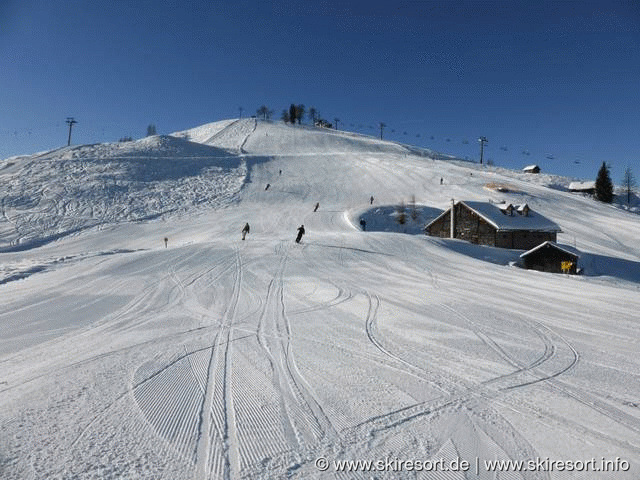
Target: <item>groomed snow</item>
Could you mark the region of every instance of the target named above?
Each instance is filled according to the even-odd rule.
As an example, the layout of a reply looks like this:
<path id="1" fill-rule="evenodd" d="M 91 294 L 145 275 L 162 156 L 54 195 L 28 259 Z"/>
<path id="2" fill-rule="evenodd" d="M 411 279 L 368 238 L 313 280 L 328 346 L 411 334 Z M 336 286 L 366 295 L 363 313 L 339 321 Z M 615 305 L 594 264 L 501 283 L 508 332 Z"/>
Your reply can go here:
<path id="1" fill-rule="evenodd" d="M 78 146 L 0 161 L 0 479 L 60 478 L 271 479 L 377 478 L 639 479 L 640 475 L 640 216 L 557 188 L 565 179 L 544 174 L 534 176 L 455 160 L 397 144 L 341 132 L 246 119 L 217 122 L 183 132 L 125 143 Z M 583 275 L 570 276 L 528 271 L 513 265 L 521 253 L 421 235 L 421 226 L 450 206 L 451 199 L 526 204 L 561 227 L 557 242 L 580 250 Z M 378 469 L 336 472 L 336 460 L 469 461 L 469 473 Z M 486 460 L 582 462 L 582 471 L 487 471 Z M 598 468 L 602 459 L 629 469 L 612 472 L 584 471 L 591 459 Z M 407 205 L 407 223 L 397 223 L 399 204 Z M 509 193 L 485 189 L 487 184 L 510 185 Z M 307 231 L 299 246 L 293 240 L 301 223 Z M 239 234 L 246 221 L 252 229 L 244 242 Z"/>

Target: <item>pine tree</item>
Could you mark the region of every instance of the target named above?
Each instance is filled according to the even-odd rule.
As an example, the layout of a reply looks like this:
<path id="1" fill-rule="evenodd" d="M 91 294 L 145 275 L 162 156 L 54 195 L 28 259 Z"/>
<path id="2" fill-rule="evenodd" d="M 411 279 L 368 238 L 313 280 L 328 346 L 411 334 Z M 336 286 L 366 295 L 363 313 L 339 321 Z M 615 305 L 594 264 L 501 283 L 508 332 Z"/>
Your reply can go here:
<path id="1" fill-rule="evenodd" d="M 156 127 L 154 124 L 149 124 L 147 128 L 147 136 L 152 136 L 157 134 Z"/>
<path id="2" fill-rule="evenodd" d="M 595 195 L 596 199 L 606 203 L 612 203 L 614 195 L 613 192 L 613 185 L 610 176 L 609 172 L 609 168 L 605 161 L 603 163 L 596 178 L 595 189 Z"/>

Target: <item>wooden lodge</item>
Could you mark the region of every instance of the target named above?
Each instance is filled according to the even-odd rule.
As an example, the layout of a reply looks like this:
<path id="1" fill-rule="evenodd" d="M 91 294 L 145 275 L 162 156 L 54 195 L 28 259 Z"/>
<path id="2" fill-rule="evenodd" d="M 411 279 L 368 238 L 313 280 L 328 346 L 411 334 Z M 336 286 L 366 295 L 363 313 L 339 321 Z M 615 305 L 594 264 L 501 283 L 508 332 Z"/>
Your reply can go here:
<path id="1" fill-rule="evenodd" d="M 580 193 L 584 194 L 593 195 L 595 194 L 595 181 L 580 181 L 576 182 L 571 182 L 568 187 L 569 191 L 576 193 Z"/>
<path id="2" fill-rule="evenodd" d="M 530 209 L 528 205 L 515 206 L 511 204 L 494 204 L 486 202 L 464 201 L 459 201 L 435 219 L 425 227 L 425 233 L 432 236 L 461 239 L 477 244 L 514 249 L 529 250 L 547 241 L 556 242 L 557 233 L 561 231 L 557 224 Z"/>
<path id="3" fill-rule="evenodd" d="M 576 274 L 578 270 L 577 268 L 579 256 L 575 250 L 569 247 L 559 245 L 554 242 L 547 241 L 524 253 L 520 256 L 522 263 L 525 268 L 547 272 Z"/>

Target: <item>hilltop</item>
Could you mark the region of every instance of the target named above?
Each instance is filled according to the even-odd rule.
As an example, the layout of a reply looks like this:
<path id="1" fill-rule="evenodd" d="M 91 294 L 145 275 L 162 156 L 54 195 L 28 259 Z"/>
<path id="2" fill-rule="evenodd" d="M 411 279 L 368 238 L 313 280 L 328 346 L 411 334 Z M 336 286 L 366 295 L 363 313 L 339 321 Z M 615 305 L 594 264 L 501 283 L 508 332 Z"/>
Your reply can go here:
<path id="1" fill-rule="evenodd" d="M 570 179 L 546 174 L 534 175 L 470 163 L 440 153 L 345 132 L 243 119 L 220 121 L 168 135 L 121 143 L 76 146 L 0 161 L 0 298 L 0 477 L 10 479 L 35 477 L 90 478 L 415 478 L 415 471 L 361 471 L 341 477 L 332 461 L 396 459 L 429 461 L 524 460 L 538 457 L 567 462 L 619 457 L 631 465 L 614 478 L 633 479 L 640 473 L 640 432 L 638 332 L 640 320 L 640 216 L 564 190 Z M 584 276 L 567 276 L 525 270 L 511 265 L 520 253 L 423 236 L 419 225 L 399 226 L 394 217 L 398 204 L 415 201 L 423 222 L 450 206 L 451 199 L 526 204 L 561 227 L 558 242 L 581 250 Z M 579 478 L 583 472 L 510 472 L 510 478 Z M 293 242 L 297 227 L 303 223 L 307 232 L 299 246 Z M 245 242 L 239 234 L 246 221 L 252 226 Z M 460 472 L 448 472 L 437 478 L 465 478 Z M 358 220 L 366 218 L 372 231 L 362 231 Z M 494 478 L 484 469 L 479 478 Z"/>

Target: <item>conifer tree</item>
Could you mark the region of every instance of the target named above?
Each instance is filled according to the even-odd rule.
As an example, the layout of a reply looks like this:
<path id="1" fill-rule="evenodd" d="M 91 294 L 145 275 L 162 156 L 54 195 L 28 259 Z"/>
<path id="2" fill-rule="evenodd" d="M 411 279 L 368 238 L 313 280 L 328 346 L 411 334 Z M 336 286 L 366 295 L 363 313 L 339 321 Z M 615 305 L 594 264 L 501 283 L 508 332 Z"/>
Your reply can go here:
<path id="1" fill-rule="evenodd" d="M 603 163 L 596 178 L 595 189 L 595 195 L 596 199 L 606 203 L 612 203 L 614 195 L 613 192 L 613 185 L 610 176 L 609 172 L 609 168 L 605 161 Z"/>

